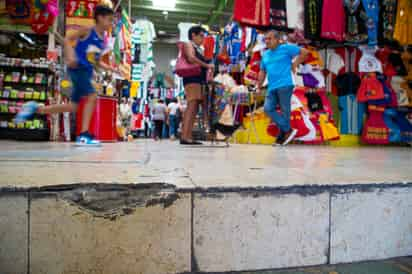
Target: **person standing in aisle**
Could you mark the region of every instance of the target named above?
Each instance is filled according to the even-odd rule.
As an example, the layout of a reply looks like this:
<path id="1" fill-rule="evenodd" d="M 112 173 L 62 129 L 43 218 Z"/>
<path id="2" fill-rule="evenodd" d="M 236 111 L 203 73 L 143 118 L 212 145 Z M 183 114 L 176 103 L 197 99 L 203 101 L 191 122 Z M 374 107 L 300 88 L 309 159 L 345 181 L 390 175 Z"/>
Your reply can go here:
<path id="1" fill-rule="evenodd" d="M 187 107 L 184 115 L 182 133 L 180 144 L 183 145 L 201 145 L 202 143 L 193 140 L 192 133 L 199 105 L 203 102 L 202 85 L 206 84 L 206 74 L 208 69 L 213 70 L 215 65 L 211 64 L 208 64 L 204 57 L 202 47 L 206 31 L 200 26 L 193 26 L 188 30 L 189 42 L 185 43 L 184 52 L 188 62 L 200 65 L 202 69 L 201 75 L 193 77 L 189 77 L 183 78 L 184 87 L 187 103 Z"/>
<path id="2" fill-rule="evenodd" d="M 127 140 L 128 135 L 129 135 L 131 123 L 132 114 L 131 105 L 128 103 L 126 98 L 124 97 L 123 97 L 119 108 L 120 112 L 121 122 L 122 127 L 125 129 L 125 134 L 124 139 Z"/>
<path id="3" fill-rule="evenodd" d="M 69 69 L 73 90 L 70 103 L 66 104 L 60 104 L 43 107 L 34 102 L 29 102 L 23 106 L 22 111 L 16 116 L 16 123 L 20 123 L 29 119 L 36 113 L 45 114 L 49 114 L 67 112 L 75 112 L 80 101 L 84 97 L 86 101 L 83 112 L 80 135 L 76 138 L 76 144 L 82 146 L 99 146 L 100 142 L 93 139 L 88 130 L 97 99 L 97 95 L 92 83 L 94 70 L 96 66 L 108 71 L 114 71 L 109 65 L 101 61 L 101 56 L 105 49 L 104 34 L 113 26 L 113 10 L 107 6 L 101 5 L 97 5 L 94 11 L 95 26 L 91 28 L 83 28 L 65 38 L 64 44 L 65 62 Z"/>
<path id="4" fill-rule="evenodd" d="M 152 120 L 155 128 L 154 131 L 154 138 L 156 141 L 162 139 L 163 127 L 164 124 L 167 119 L 167 107 L 162 99 L 158 99 L 160 100 L 153 106 L 152 113 Z"/>
<path id="5" fill-rule="evenodd" d="M 178 113 L 180 110 L 180 105 L 178 102 L 177 98 L 173 98 L 171 102 L 168 106 L 169 122 L 170 138 L 171 140 L 175 140 L 177 136 L 177 132 L 179 124 L 178 117 Z"/>
<path id="6" fill-rule="evenodd" d="M 308 54 L 307 50 L 291 44 L 282 43 L 281 36 L 277 31 L 272 30 L 267 32 L 265 39 L 267 50 L 264 52 L 261 63 L 261 70 L 259 74 L 258 86 L 257 88 L 259 93 L 267 75 L 268 77 L 268 90 L 265 101 L 264 110 L 270 117 L 272 121 L 279 127 L 280 133 L 277 138 L 275 145 L 286 145 L 291 142 L 297 133 L 297 130 L 291 128 L 290 122 L 291 106 L 291 99 L 294 88 L 294 83 L 292 79 L 292 72 L 295 72 L 299 65 L 304 62 Z M 279 104 L 282 113 L 278 113 L 276 109 Z"/>

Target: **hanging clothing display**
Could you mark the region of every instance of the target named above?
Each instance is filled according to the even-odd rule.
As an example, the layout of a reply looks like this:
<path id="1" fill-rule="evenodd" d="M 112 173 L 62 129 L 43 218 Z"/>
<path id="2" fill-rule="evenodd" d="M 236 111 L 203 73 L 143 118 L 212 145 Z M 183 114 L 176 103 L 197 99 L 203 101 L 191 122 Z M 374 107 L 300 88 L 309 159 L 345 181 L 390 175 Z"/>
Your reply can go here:
<path id="1" fill-rule="evenodd" d="M 380 19 L 380 25 L 379 38 L 380 42 L 389 42 L 393 40 L 394 31 L 395 27 L 397 10 L 397 0 L 382 0 L 381 3 L 380 16 L 379 21 Z"/>
<path id="2" fill-rule="evenodd" d="M 357 98 L 359 102 L 366 102 L 370 100 L 376 100 L 383 99 L 384 97 L 384 93 L 382 85 L 376 77 L 376 74 L 372 73 L 371 74 L 365 75 L 363 79 L 362 80 L 360 87 L 358 91 Z"/>
<path id="3" fill-rule="evenodd" d="M 360 48 L 362 52 L 362 56 L 359 62 L 359 72 L 369 72 L 367 73 L 374 72 L 378 72 L 382 73 L 383 71 L 381 62 L 376 58 L 375 54 L 377 50 L 377 47 L 373 47 L 363 46 Z"/>
<path id="4" fill-rule="evenodd" d="M 321 27 L 322 23 L 322 13 L 323 1 L 321 0 L 306 0 L 304 4 L 304 9 L 305 31 L 305 37 L 309 39 L 313 39 L 315 40 L 320 38 Z"/>
<path id="5" fill-rule="evenodd" d="M 260 27 L 265 26 L 270 26 L 270 10 L 271 0 L 235 0 L 234 7 L 234 14 L 233 19 L 243 24 L 250 26 Z"/>
<path id="6" fill-rule="evenodd" d="M 286 31 L 288 27 L 287 18 L 286 4 L 286 0 L 271 0 L 270 3 L 270 18 L 271 26 L 275 29 L 283 31 Z"/>
<path id="7" fill-rule="evenodd" d="M 330 0 L 326 1 L 323 1 L 322 20 L 321 37 L 327 39 L 334 40 L 340 42 L 344 41 L 345 36 L 346 24 L 346 18 L 345 11 L 343 3 L 343 0 Z"/>
<path id="8" fill-rule="evenodd" d="M 383 114 L 386 108 L 382 107 L 370 106 L 368 108 L 369 115 L 364 127 L 362 137 L 362 141 L 369 144 L 377 144 L 384 145 L 389 144 L 389 129 L 386 125 L 383 118 Z"/>
<path id="9" fill-rule="evenodd" d="M 412 4 L 410 0 L 398 0 L 398 4 L 396 16 L 396 20 L 394 32 L 394 37 L 400 44 L 405 45 L 412 44 Z"/>
<path id="10" fill-rule="evenodd" d="M 378 41 L 378 35 L 379 13 L 379 0 L 362 0 L 362 2 L 366 12 L 367 18 L 366 24 L 368 33 L 368 45 L 373 46 L 377 45 Z"/>
<path id="11" fill-rule="evenodd" d="M 344 2 L 345 6 L 347 22 L 347 28 L 346 41 L 352 42 L 359 43 L 366 41 L 367 35 L 366 22 L 367 16 L 363 7 L 361 0 L 345 0 Z"/>
<path id="12" fill-rule="evenodd" d="M 295 29 L 303 31 L 304 29 L 304 21 L 305 23 L 304 16 L 304 0 L 287 0 L 286 3 L 287 21 L 287 27 L 290 29 Z"/>
<path id="13" fill-rule="evenodd" d="M 412 96 L 412 46 L 404 47 L 412 42 L 411 25 L 412 9 L 410 0 L 234 0 L 234 21 L 227 24 L 220 40 L 213 43 L 211 38 L 205 38 L 204 47 L 210 57 L 215 56 L 220 63 L 218 69 L 236 80 L 231 88 L 227 88 L 222 96 L 229 92 L 240 90 L 243 92 L 229 95 L 237 101 L 247 105 L 254 86 L 258 85 L 258 76 L 261 69 L 272 63 L 262 57 L 266 47 L 264 30 L 273 29 L 278 30 L 282 39 L 280 47 L 294 44 L 302 46 L 309 52 L 302 64 L 293 73 L 294 95 L 301 105 L 292 103 L 291 120 L 292 127 L 298 130 L 296 140 L 309 144 L 318 144 L 339 139 L 341 134 L 358 136 L 363 142 L 373 144 L 384 144 L 408 141 L 402 134 L 409 136 L 405 121 L 411 118 Z M 269 78 L 263 86 L 263 90 L 271 90 L 278 79 Z M 398 111 L 404 111 L 403 129 L 395 118 Z M 213 45 L 219 45 L 219 49 L 213 54 Z M 234 115 L 241 120 L 241 110 Z M 223 109 L 229 109 L 230 99 Z"/>
<path id="14" fill-rule="evenodd" d="M 189 42 L 190 40 L 188 34 L 190 28 L 196 25 L 197 24 L 192 23 L 188 23 L 182 22 L 178 24 L 178 27 L 180 36 L 179 41 L 182 42 Z"/>
<path id="15" fill-rule="evenodd" d="M 366 104 L 358 102 L 355 94 L 347 94 L 349 95 L 339 96 L 338 101 L 339 99 L 340 119 L 340 130 L 341 134 L 348 134 L 359 135 L 361 134 L 366 113 Z"/>
<path id="16" fill-rule="evenodd" d="M 152 41 L 156 38 L 156 34 L 153 23 L 147 20 L 143 19 L 139 19 L 133 24 L 131 37 L 132 45 L 132 65 L 131 80 L 132 82 L 131 87 L 133 87 L 133 91 L 134 92 L 130 91 L 130 96 L 134 97 L 136 96 L 140 98 L 146 96 L 147 92 L 148 91 L 138 92 L 136 91 L 148 86 L 142 83 L 148 82 L 153 75 L 153 70 L 155 66 L 153 54 L 153 46 Z"/>

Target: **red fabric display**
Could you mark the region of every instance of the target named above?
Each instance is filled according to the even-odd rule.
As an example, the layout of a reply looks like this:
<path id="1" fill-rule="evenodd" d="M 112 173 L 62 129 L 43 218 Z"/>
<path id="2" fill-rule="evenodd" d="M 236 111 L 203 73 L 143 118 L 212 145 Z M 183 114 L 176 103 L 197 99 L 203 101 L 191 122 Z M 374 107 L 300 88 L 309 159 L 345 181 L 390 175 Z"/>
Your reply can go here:
<path id="1" fill-rule="evenodd" d="M 213 36 L 208 36 L 206 37 L 205 37 L 203 45 L 204 47 L 204 56 L 206 60 L 212 60 L 214 56 L 215 42 L 215 40 Z"/>
<path id="2" fill-rule="evenodd" d="M 309 133 L 309 129 L 306 125 L 303 119 L 302 113 L 300 109 L 299 109 L 291 112 L 291 126 L 292 128 L 297 130 L 298 131 L 295 137 L 297 138 L 308 135 Z"/>
<path id="3" fill-rule="evenodd" d="M 383 87 L 380 81 L 376 78 L 376 74 L 372 73 L 365 76 L 362 80 L 361 85 L 358 91 L 357 98 L 358 102 L 366 102 L 369 100 L 376 100 L 383 99 L 384 97 L 384 92 Z"/>
<path id="4" fill-rule="evenodd" d="M 346 15 L 343 0 L 329 0 L 323 2 L 322 17 L 322 24 L 321 37 L 327 39 L 335 40 L 341 42 L 345 40 L 346 22 L 345 24 L 346 19 Z"/>
<path id="5" fill-rule="evenodd" d="M 259 51 L 258 52 L 254 52 L 251 59 L 244 77 L 246 81 L 249 81 L 255 84 L 258 79 L 258 75 L 260 71 L 261 55 Z"/>
<path id="6" fill-rule="evenodd" d="M 386 125 L 384 121 L 384 116 L 383 116 L 385 109 L 384 107 L 370 106 L 368 107 L 369 115 L 364 127 L 362 135 L 362 141 L 369 144 L 373 144 L 384 145 L 389 144 L 389 129 Z"/>
<path id="7" fill-rule="evenodd" d="M 263 26 L 270 26 L 270 0 L 235 0 L 234 7 L 234 20 L 242 24 L 256 27 Z"/>

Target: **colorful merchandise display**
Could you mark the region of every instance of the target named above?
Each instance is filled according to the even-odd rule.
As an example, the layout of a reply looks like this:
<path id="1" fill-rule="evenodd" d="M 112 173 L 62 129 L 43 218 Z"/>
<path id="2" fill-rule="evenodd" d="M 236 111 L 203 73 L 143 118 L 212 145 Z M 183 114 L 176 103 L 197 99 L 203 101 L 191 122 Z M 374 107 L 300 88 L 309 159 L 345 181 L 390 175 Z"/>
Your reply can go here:
<path id="1" fill-rule="evenodd" d="M 262 56 L 265 49 L 264 32 L 268 28 L 280 31 L 285 43 L 298 43 L 310 52 L 304 63 L 294 75 L 295 90 L 293 95 L 303 104 L 301 108 L 292 109 L 291 123 L 293 128 L 298 129 L 298 140 L 313 144 L 318 144 L 339 139 L 340 135 L 358 135 L 361 142 L 371 144 L 410 143 L 409 135 L 412 124 L 411 118 L 412 108 L 412 38 L 410 21 L 412 17 L 412 3 L 407 0 L 392 1 L 364 0 L 250 1 L 235 0 L 234 21 L 228 23 L 220 43 L 220 49 L 216 54 L 220 63 L 220 71 L 228 72 L 238 83 L 250 86 L 256 85 Z M 267 131 L 273 134 L 276 130 L 272 124 Z M 317 134 L 308 134 L 308 128 L 314 128 Z M 257 16 L 262 14 L 268 15 L 268 17 Z M 309 121 L 305 127 L 303 121 Z"/>

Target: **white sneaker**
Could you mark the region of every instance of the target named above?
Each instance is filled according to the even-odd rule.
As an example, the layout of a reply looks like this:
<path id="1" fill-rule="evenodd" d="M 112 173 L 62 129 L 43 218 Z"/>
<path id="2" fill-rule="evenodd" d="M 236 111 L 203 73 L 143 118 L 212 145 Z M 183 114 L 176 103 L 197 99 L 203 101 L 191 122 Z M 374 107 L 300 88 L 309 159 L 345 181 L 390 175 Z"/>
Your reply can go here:
<path id="1" fill-rule="evenodd" d="M 295 129 L 291 129 L 287 134 L 286 132 L 285 139 L 285 140 L 282 145 L 284 146 L 290 143 L 295 137 L 298 131 Z"/>

